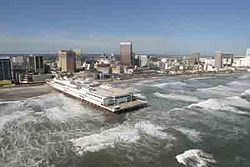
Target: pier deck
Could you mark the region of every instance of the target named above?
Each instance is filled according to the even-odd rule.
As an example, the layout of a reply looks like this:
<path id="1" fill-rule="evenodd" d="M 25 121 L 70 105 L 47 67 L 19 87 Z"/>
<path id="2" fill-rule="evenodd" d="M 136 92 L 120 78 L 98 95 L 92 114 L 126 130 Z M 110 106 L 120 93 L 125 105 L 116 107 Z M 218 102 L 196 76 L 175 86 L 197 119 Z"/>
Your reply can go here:
<path id="1" fill-rule="evenodd" d="M 114 106 L 104 106 L 102 107 L 112 112 L 120 112 L 132 110 L 145 107 L 147 106 L 147 103 L 143 101 L 137 99 L 129 102 L 123 103 L 121 103 L 117 105 L 121 107 L 120 108 L 114 111 Z"/>

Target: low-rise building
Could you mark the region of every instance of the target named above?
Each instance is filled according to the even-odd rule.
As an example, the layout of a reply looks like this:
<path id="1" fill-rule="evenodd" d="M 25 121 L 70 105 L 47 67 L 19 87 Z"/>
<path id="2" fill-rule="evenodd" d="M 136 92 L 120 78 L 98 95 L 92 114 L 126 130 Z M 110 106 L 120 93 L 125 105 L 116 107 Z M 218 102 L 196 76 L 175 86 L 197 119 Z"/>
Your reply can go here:
<path id="1" fill-rule="evenodd" d="M 150 65 L 150 69 L 158 70 L 162 68 L 160 67 L 163 67 L 164 64 L 162 63 L 161 58 L 155 57 L 150 57 L 149 61 Z"/>
<path id="2" fill-rule="evenodd" d="M 122 73 L 122 69 L 120 65 L 111 65 L 111 68 L 112 74 L 118 74 L 118 75 Z"/>
<path id="3" fill-rule="evenodd" d="M 165 70 L 170 71 L 175 71 L 179 70 L 179 66 L 181 65 L 182 60 L 179 58 L 165 58 L 167 59 L 163 59 L 164 65 Z"/>
<path id="4" fill-rule="evenodd" d="M 142 67 L 148 67 L 149 65 L 149 60 L 150 56 L 146 55 L 140 55 L 139 58 L 139 66 Z"/>
<path id="5" fill-rule="evenodd" d="M 124 74 L 133 74 L 134 72 L 134 67 L 132 66 L 124 66 L 123 70 Z"/>
<path id="6" fill-rule="evenodd" d="M 189 59 L 190 59 L 190 66 L 193 67 L 194 65 L 199 63 L 200 55 L 200 53 L 198 52 L 194 53 L 192 53 Z"/>
<path id="7" fill-rule="evenodd" d="M 213 57 L 208 57 L 206 58 L 200 58 L 200 62 L 204 63 L 204 71 L 211 72 L 216 71 L 215 66 L 215 59 L 211 58 Z"/>
<path id="8" fill-rule="evenodd" d="M 96 66 L 96 70 L 99 72 L 100 72 L 105 76 L 112 74 L 111 73 L 111 68 L 110 64 L 99 64 Z"/>
<path id="9" fill-rule="evenodd" d="M 233 63 L 233 59 L 234 55 L 230 53 L 223 53 L 219 51 L 217 53 L 216 51 L 215 58 L 215 67 L 219 69 L 222 68 L 228 67 L 232 67 Z"/>

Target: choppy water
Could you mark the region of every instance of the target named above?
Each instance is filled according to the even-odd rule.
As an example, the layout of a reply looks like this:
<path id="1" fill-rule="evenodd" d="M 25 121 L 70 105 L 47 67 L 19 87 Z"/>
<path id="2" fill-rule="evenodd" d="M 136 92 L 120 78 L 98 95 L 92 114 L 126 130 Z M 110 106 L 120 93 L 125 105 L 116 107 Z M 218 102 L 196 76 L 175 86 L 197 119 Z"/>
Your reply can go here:
<path id="1" fill-rule="evenodd" d="M 171 167 L 184 166 L 196 167 L 201 166 L 240 167 L 250 167 L 250 75 L 226 75 L 212 76 L 182 77 L 168 77 L 163 79 L 143 81 L 131 84 L 133 88 L 141 98 L 145 98 L 151 106 L 134 112 L 117 115 L 93 109 L 83 105 L 78 101 L 56 92 L 41 96 L 19 101 L 0 102 L 0 166 L 6 167 L 47 166 L 110 166 L 167 166 Z"/>

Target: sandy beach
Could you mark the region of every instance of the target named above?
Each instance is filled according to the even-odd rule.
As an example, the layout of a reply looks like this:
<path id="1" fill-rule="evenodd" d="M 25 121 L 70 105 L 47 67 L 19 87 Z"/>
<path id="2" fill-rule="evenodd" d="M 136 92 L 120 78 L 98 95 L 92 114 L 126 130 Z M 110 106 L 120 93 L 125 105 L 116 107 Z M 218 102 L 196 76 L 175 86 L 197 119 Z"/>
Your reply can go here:
<path id="1" fill-rule="evenodd" d="M 52 89 L 47 85 L 45 84 L 41 85 L 37 85 L 29 86 L 17 87 L 1 88 L 0 91 L 0 101 L 6 101 L 21 100 L 32 97 L 43 95 L 50 93 Z"/>

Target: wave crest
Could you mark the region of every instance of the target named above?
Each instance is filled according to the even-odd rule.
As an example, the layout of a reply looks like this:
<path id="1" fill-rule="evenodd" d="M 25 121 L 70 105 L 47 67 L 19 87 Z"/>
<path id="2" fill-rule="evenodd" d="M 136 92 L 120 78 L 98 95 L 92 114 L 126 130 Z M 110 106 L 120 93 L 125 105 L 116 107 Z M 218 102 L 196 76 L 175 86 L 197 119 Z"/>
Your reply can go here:
<path id="1" fill-rule="evenodd" d="M 217 161 L 214 159 L 212 154 L 209 154 L 201 150 L 197 149 L 190 149 L 192 150 L 185 151 L 185 152 L 181 154 L 176 156 L 176 159 L 179 163 L 189 167 L 213 167 L 217 165 Z"/>
<path id="2" fill-rule="evenodd" d="M 160 98 L 165 98 L 169 99 L 182 101 L 187 102 L 197 102 L 200 100 L 196 97 L 186 95 L 176 94 L 162 94 L 158 92 L 157 92 L 155 93 L 154 94 L 154 95 Z"/>

